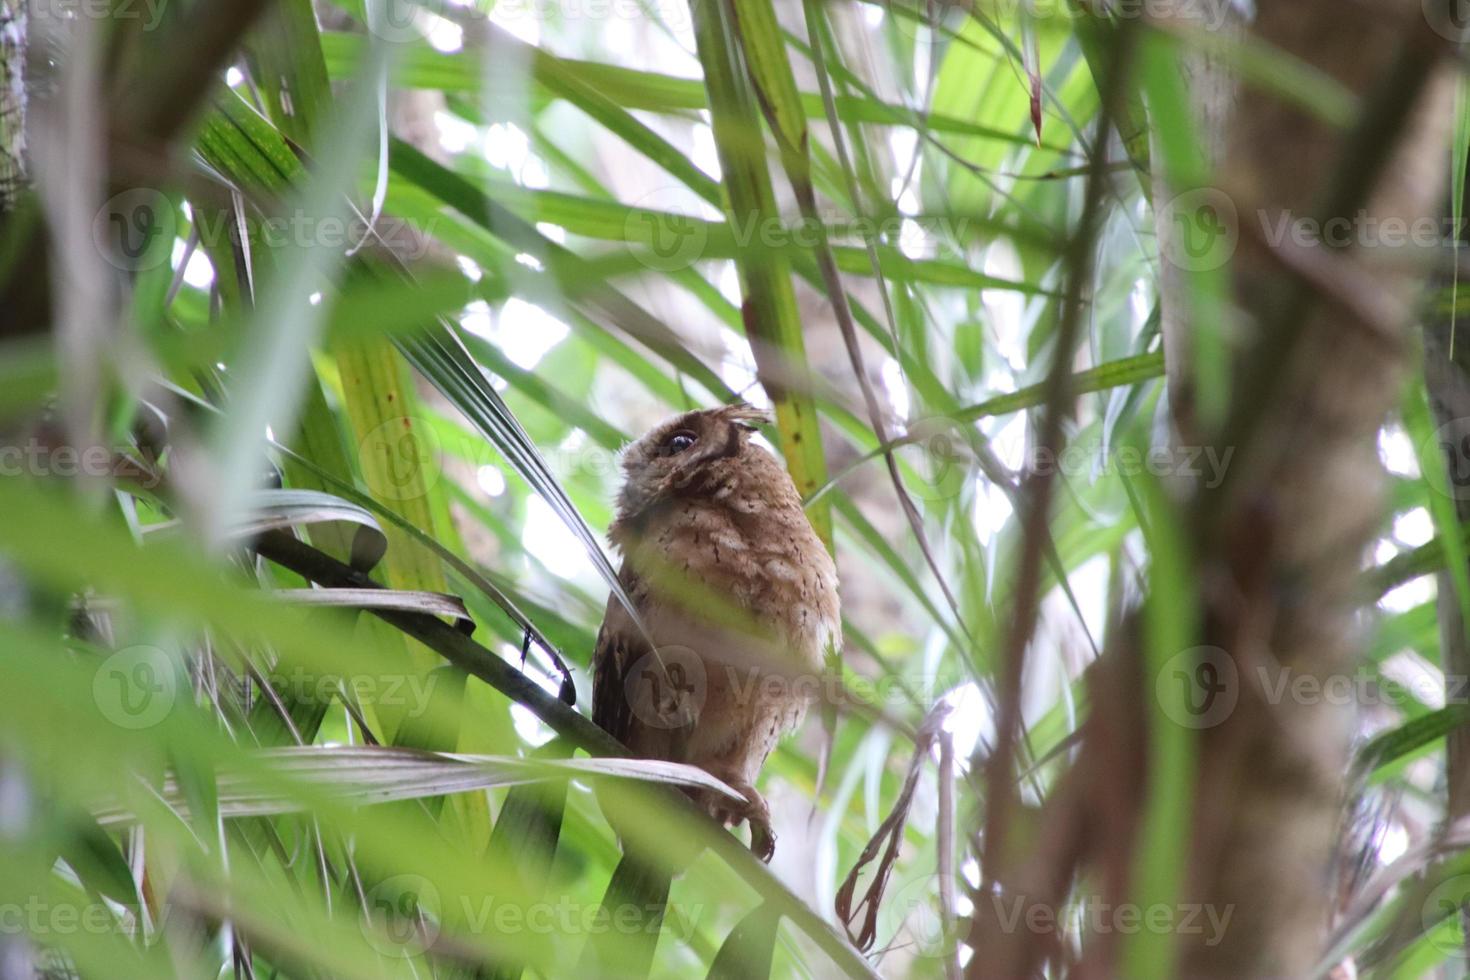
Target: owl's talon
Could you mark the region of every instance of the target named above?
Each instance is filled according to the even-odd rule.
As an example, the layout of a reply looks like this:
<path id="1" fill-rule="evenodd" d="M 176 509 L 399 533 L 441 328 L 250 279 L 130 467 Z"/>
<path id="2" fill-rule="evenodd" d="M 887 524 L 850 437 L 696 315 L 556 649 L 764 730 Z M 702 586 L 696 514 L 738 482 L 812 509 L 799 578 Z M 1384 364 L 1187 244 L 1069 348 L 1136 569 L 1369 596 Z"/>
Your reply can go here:
<path id="1" fill-rule="evenodd" d="M 763 863 L 769 863 L 774 854 L 775 846 L 775 835 L 768 820 L 755 817 L 750 817 L 749 824 L 751 832 L 750 849 Z"/>
<path id="2" fill-rule="evenodd" d="M 712 809 L 711 814 L 722 823 L 733 826 L 745 821 L 750 829 L 750 850 L 764 862 L 769 862 L 774 853 L 775 837 L 772 828 L 769 807 L 763 797 L 748 782 L 725 780 L 746 798 L 743 802 L 736 802 L 726 798 L 722 799 Z"/>

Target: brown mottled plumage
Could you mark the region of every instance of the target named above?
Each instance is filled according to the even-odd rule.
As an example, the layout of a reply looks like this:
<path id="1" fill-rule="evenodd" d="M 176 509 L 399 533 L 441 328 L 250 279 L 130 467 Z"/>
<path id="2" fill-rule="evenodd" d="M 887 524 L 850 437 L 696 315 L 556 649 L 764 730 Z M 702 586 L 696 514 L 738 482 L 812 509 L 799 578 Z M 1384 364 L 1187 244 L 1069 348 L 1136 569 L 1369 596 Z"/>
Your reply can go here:
<path id="1" fill-rule="evenodd" d="M 727 824 L 750 821 L 752 849 L 768 860 L 774 846 L 766 803 L 753 787 L 758 773 L 781 735 L 799 726 L 816 691 L 824 654 L 841 637 L 835 566 L 804 513 L 798 493 L 780 461 L 749 439 L 764 413 L 739 405 L 683 414 L 660 425 L 627 449 L 622 462 L 626 477 L 609 537 L 625 556 L 620 578 L 647 631 L 647 636 L 613 597 L 609 601 L 594 655 L 594 720 L 641 756 L 696 764 L 747 796 L 747 806 L 731 806 L 726 798 L 695 797 L 714 817 Z"/>

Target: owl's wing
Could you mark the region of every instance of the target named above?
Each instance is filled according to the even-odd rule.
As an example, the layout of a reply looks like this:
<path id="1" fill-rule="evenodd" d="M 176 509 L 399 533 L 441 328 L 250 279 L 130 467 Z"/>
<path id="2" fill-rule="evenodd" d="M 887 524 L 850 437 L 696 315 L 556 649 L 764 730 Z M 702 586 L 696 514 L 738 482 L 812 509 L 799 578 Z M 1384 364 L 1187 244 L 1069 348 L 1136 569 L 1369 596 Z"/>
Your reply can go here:
<path id="1" fill-rule="evenodd" d="M 634 719 L 626 688 L 627 672 L 651 649 L 616 596 L 610 596 L 593 655 L 593 721 L 620 741 L 627 741 Z M 621 576 L 625 590 L 630 596 L 634 593 L 632 575 L 625 568 Z"/>

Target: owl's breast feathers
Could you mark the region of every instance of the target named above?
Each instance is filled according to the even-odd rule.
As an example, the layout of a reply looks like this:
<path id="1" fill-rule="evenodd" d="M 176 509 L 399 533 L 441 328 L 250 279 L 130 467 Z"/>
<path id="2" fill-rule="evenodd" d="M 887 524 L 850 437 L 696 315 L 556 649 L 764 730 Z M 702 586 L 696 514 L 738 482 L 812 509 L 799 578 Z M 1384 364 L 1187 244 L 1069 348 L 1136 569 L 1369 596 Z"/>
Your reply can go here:
<path id="1" fill-rule="evenodd" d="M 738 457 L 713 461 L 689 487 L 642 514 L 636 526 L 614 526 L 612 537 L 638 581 L 637 604 L 668 603 L 694 619 L 705 618 L 734 632 L 771 636 L 781 653 L 806 667 L 819 667 L 827 648 L 840 634 L 836 570 L 831 558 L 809 523 L 797 493 L 782 465 L 765 450 L 751 445 Z"/>

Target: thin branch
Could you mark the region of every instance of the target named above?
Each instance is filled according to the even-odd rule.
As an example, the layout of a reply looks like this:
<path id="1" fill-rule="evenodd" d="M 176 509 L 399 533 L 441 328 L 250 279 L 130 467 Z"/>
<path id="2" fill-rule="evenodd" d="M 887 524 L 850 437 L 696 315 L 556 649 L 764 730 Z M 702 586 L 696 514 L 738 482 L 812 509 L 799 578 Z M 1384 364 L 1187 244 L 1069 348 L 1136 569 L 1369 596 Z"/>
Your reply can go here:
<path id="1" fill-rule="evenodd" d="M 1050 506 L 1056 485 L 1054 468 L 1045 468 L 1029 473 L 1025 483 L 1027 505 L 1020 515 L 1023 546 L 1017 571 L 1009 629 L 999 668 L 1003 671 L 996 746 L 987 764 L 986 827 L 982 865 L 985 880 L 994 882 L 1005 854 L 1006 838 L 1017 801 L 1013 769 L 1018 731 L 1021 727 L 1021 697 L 1027 646 L 1031 642 L 1039 612 L 1041 573 L 1045 558 Z M 1119 34 L 1120 42 L 1100 104 L 1095 146 L 1080 219 L 1068 256 L 1069 275 L 1057 330 L 1053 359 L 1045 384 L 1046 406 L 1039 444 L 1042 458 L 1059 458 L 1064 440 L 1063 424 L 1072 397 L 1070 361 L 1081 331 L 1084 285 L 1091 281 L 1095 232 L 1106 187 L 1105 150 L 1114 96 L 1126 73 L 1134 30 L 1126 29 Z"/>

